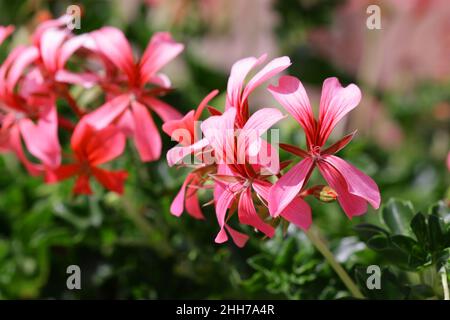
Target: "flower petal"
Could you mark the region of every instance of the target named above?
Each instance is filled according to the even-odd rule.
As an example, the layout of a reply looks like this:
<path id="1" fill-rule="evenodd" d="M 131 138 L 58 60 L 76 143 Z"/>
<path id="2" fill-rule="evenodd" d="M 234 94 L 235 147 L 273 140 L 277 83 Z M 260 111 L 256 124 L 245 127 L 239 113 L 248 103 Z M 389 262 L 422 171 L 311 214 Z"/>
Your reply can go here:
<path id="1" fill-rule="evenodd" d="M 182 115 L 180 112 L 170 105 L 158 99 L 151 96 L 146 96 L 141 98 L 142 102 L 143 102 L 148 106 L 165 122 L 172 120 L 182 119 Z"/>
<path id="2" fill-rule="evenodd" d="M 269 210 L 272 216 L 276 217 L 288 206 L 301 190 L 309 176 L 313 166 L 313 160 L 310 158 L 306 158 L 294 166 L 275 183 L 270 190 L 269 199 Z"/>
<path id="3" fill-rule="evenodd" d="M 312 218 L 311 209 L 309 205 L 300 197 L 295 197 L 291 202 L 280 214 L 283 218 L 292 223 L 298 227 L 304 230 L 308 230 L 312 222 Z"/>
<path id="4" fill-rule="evenodd" d="M 234 163 L 234 152 L 235 148 L 234 137 L 234 123 L 236 115 L 236 108 L 229 108 L 220 116 L 211 116 L 201 124 L 201 129 L 204 135 L 214 149 L 216 158 L 223 163 Z"/>
<path id="5" fill-rule="evenodd" d="M 91 33 L 91 35 L 95 42 L 97 50 L 103 55 L 107 57 L 113 64 L 128 76 L 129 81 L 135 81 L 135 75 L 136 77 L 133 55 L 131 47 L 128 41 L 121 30 L 113 27 L 104 27 Z"/>
<path id="6" fill-rule="evenodd" d="M 209 144 L 207 139 L 203 139 L 191 145 L 185 147 L 181 146 L 176 146 L 172 148 L 168 151 L 166 156 L 168 164 L 171 167 L 177 164 L 180 164 L 183 159 L 188 155 L 199 152 Z"/>
<path id="7" fill-rule="evenodd" d="M 119 194 L 123 194 L 124 183 L 127 178 L 128 174 L 126 171 L 110 171 L 99 168 L 91 168 L 93 174 L 98 181 L 107 189 L 115 192 Z"/>
<path id="8" fill-rule="evenodd" d="M 47 166 L 54 168 L 58 167 L 61 161 L 61 148 L 59 143 L 57 130 L 58 128 L 58 124 L 56 108 L 54 105 L 46 106 L 46 109 L 40 116 L 36 124 L 31 120 L 27 118 L 23 119 L 19 122 L 20 130 L 26 146 L 29 152 Z"/>
<path id="9" fill-rule="evenodd" d="M 161 154 L 162 144 L 161 138 L 157 128 L 146 107 L 140 103 L 135 100 L 132 104 L 132 112 L 134 120 L 135 126 L 134 139 L 136 147 L 139 153 L 140 157 L 142 161 L 151 161 L 159 159 Z"/>
<path id="10" fill-rule="evenodd" d="M 140 64 L 140 83 L 144 84 L 148 82 L 150 78 L 154 76 L 159 70 L 183 51 L 185 45 L 175 42 L 169 32 L 159 32 L 154 34 L 143 55 Z"/>
<path id="11" fill-rule="evenodd" d="M 342 87 L 338 79 L 334 77 L 332 78 L 327 78 L 323 83 L 319 114 L 320 139 L 319 143 L 321 147 L 325 142 L 338 122 L 349 112 L 357 106 L 361 99 L 361 91 L 356 85 L 351 84 L 346 87 Z"/>
<path id="12" fill-rule="evenodd" d="M 227 90 L 226 109 L 233 107 L 238 108 L 240 104 L 241 100 L 241 96 L 242 90 L 244 83 L 246 77 L 252 68 L 264 61 L 267 55 L 265 54 L 258 58 L 254 57 L 248 57 L 240 60 L 234 63 L 231 70 L 227 85 Z"/>
<path id="13" fill-rule="evenodd" d="M 302 126 L 309 141 L 313 139 L 315 122 L 309 99 L 303 86 L 298 78 L 291 76 L 282 76 L 279 81 L 278 87 L 270 86 L 268 89 L 274 97 L 298 123 Z"/>
<path id="14" fill-rule="evenodd" d="M 318 163 L 319 170 L 329 185 L 336 191 L 338 195 L 337 199 L 345 213 L 350 219 L 354 216 L 358 216 L 364 214 L 367 210 L 367 202 L 362 198 L 354 195 L 349 192 L 347 184 L 343 176 L 331 165 L 324 161 Z"/>
<path id="15" fill-rule="evenodd" d="M 251 189 L 247 188 L 246 190 L 241 193 L 239 201 L 238 210 L 238 214 L 240 223 L 245 224 L 252 226 L 260 231 L 270 238 L 274 236 L 275 230 L 273 227 L 263 221 L 258 215 L 254 206 L 251 193 Z"/>
<path id="16" fill-rule="evenodd" d="M 8 26 L 0 26 L 0 45 L 4 42 L 7 37 L 14 31 L 14 26 L 10 25 Z"/>
<path id="17" fill-rule="evenodd" d="M 271 61 L 252 78 L 247 84 L 242 95 L 242 101 L 245 101 L 254 89 L 256 88 L 264 82 L 289 67 L 291 64 L 289 57 L 285 56 L 276 58 Z"/>
<path id="18" fill-rule="evenodd" d="M 333 155 L 325 156 L 325 161 L 333 166 L 342 176 L 346 180 L 348 187 L 348 191 L 352 194 L 363 198 L 369 202 L 374 209 L 378 209 L 380 205 L 381 199 L 379 189 L 377 185 L 371 178 L 355 167 L 342 159 Z"/>
<path id="19" fill-rule="evenodd" d="M 105 127 L 111 123 L 123 113 L 130 104 L 130 98 L 127 94 L 123 94 L 112 99 L 108 101 L 98 108 L 84 117 L 85 121 L 86 121 L 92 126 L 97 129 L 100 129 Z"/>
<path id="20" fill-rule="evenodd" d="M 86 146 L 86 151 L 89 161 L 91 165 L 99 165 L 105 163 L 118 157 L 122 154 L 125 148 L 125 136 L 119 129 L 114 126 L 109 126 L 96 132 L 91 136 L 90 135 L 89 140 Z"/>

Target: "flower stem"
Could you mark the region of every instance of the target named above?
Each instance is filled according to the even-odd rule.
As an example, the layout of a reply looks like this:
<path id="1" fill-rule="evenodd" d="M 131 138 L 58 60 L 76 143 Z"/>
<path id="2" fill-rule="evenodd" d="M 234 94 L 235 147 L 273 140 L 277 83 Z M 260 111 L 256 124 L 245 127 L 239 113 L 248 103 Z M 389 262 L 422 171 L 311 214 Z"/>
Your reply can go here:
<path id="1" fill-rule="evenodd" d="M 313 230 L 311 229 L 305 232 L 308 238 L 316 248 L 325 258 L 334 270 L 350 292 L 355 298 L 363 299 L 365 298 L 357 286 L 344 269 L 336 260 L 333 254 L 322 239 L 320 235 L 318 230 Z"/>
<path id="2" fill-rule="evenodd" d="M 450 296 L 448 283 L 446 270 L 445 267 L 442 267 L 440 270 L 441 278 L 444 294 L 444 300 L 450 300 Z"/>

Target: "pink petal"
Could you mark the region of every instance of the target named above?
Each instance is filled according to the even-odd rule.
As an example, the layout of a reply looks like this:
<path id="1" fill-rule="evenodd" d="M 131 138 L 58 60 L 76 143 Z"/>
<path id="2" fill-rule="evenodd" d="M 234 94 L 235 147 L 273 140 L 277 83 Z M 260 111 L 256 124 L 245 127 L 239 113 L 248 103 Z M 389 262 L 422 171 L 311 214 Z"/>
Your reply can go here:
<path id="1" fill-rule="evenodd" d="M 270 191 L 268 203 L 269 203 L 269 210 L 272 216 L 275 217 L 279 215 L 299 193 L 307 180 L 313 167 L 313 160 L 310 158 L 306 158 L 293 167 L 274 184 Z"/>
<path id="2" fill-rule="evenodd" d="M 110 161 L 120 156 L 123 152 L 125 148 L 125 136 L 119 129 L 114 126 L 109 126 L 96 132 L 90 137 L 85 149 L 90 163 L 92 165 L 99 165 Z"/>
<path id="3" fill-rule="evenodd" d="M 272 126 L 279 121 L 284 118 L 283 114 L 277 109 L 273 108 L 263 108 L 258 110 L 254 113 L 252 115 L 247 121 L 242 129 L 241 134 L 245 133 L 247 131 L 251 132 L 252 131 L 256 132 L 259 137 L 266 132 Z"/>
<path id="4" fill-rule="evenodd" d="M 215 89 L 216 90 L 211 91 L 208 95 L 204 97 L 198 106 L 195 112 L 194 118 L 197 120 L 200 118 L 203 111 L 205 107 L 207 107 L 209 102 L 219 93 L 219 90 Z"/>
<path id="5" fill-rule="evenodd" d="M 229 185 L 229 187 L 225 188 L 221 195 L 216 203 L 215 210 L 216 208 L 216 214 L 219 225 L 221 229 L 223 229 L 225 224 L 225 219 L 227 210 L 230 206 L 234 200 L 236 196 L 235 188 L 240 185 L 237 183 L 235 184 Z"/>
<path id="6" fill-rule="evenodd" d="M 298 227 L 304 230 L 308 230 L 312 222 L 312 216 L 310 207 L 303 199 L 299 197 L 295 197 L 292 201 L 280 214 L 283 218 L 292 223 Z"/>
<path id="7" fill-rule="evenodd" d="M 246 100 L 252 91 L 264 82 L 289 67 L 291 64 L 289 57 L 285 56 L 284 57 L 280 57 L 272 60 L 251 79 L 247 84 L 244 90 L 242 97 L 242 101 Z"/>
<path id="8" fill-rule="evenodd" d="M 142 102 L 143 102 L 147 105 L 165 122 L 172 120 L 180 119 L 182 118 L 182 114 L 180 112 L 170 105 L 156 98 L 150 96 L 146 96 L 141 98 Z"/>
<path id="9" fill-rule="evenodd" d="M 126 171 L 110 171 L 98 168 L 91 168 L 93 174 L 98 181 L 107 189 L 115 192 L 119 194 L 123 194 L 124 183 L 127 178 L 128 174 Z"/>
<path id="10" fill-rule="evenodd" d="M 59 82 L 77 85 L 80 85 L 87 89 L 92 88 L 99 81 L 98 76 L 92 73 L 75 73 L 65 70 L 58 70 L 55 75 L 55 80 Z"/>
<path id="11" fill-rule="evenodd" d="M 57 118 L 56 107 L 53 105 L 46 108 L 47 110 L 41 114 L 36 124 L 32 120 L 25 118 L 19 122 L 21 134 L 29 152 L 34 156 L 40 160 L 47 166 L 53 168 L 58 167 L 61 161 L 61 150 L 58 138 L 57 128 L 58 124 Z"/>
<path id="12" fill-rule="evenodd" d="M 244 247 L 249 238 L 249 236 L 235 230 L 228 225 L 226 223 L 225 227 L 226 229 L 229 233 L 232 238 L 234 243 L 240 248 Z"/>
<path id="13" fill-rule="evenodd" d="M 36 164 L 29 161 L 26 156 L 23 150 L 22 146 L 22 142 L 20 138 L 20 134 L 19 127 L 15 125 L 9 129 L 6 146 L 2 145 L 2 149 L 6 148 L 10 150 L 16 154 L 16 155 L 26 168 L 30 175 L 36 176 L 42 173 L 44 168 L 41 164 Z"/>
<path id="14" fill-rule="evenodd" d="M 146 83 L 163 67 L 183 51 L 185 45 L 175 42 L 168 32 L 160 32 L 154 34 L 142 57 L 140 64 L 140 82 L 142 85 Z"/>
<path id="15" fill-rule="evenodd" d="M 134 139 L 136 147 L 139 153 L 140 157 L 142 161 L 151 161 L 159 159 L 161 154 L 162 144 L 161 138 L 157 128 L 149 112 L 145 106 L 135 100 L 132 104 L 132 112 L 134 120 L 135 126 L 135 132 Z"/>
<path id="16" fill-rule="evenodd" d="M 0 26 L 0 45 L 4 42 L 7 37 L 12 34 L 14 30 L 14 26 L 10 25 L 8 26 Z"/>
<path id="17" fill-rule="evenodd" d="M 8 73 L 7 84 L 7 88 L 9 92 L 14 92 L 14 88 L 17 82 L 23 74 L 24 70 L 33 62 L 39 57 L 38 50 L 34 47 L 27 47 L 22 50 L 17 51 L 17 55 L 12 63 Z"/>
<path id="18" fill-rule="evenodd" d="M 265 54 L 260 57 L 261 58 L 250 57 L 242 59 L 233 64 L 227 86 L 227 99 L 226 108 L 233 107 L 239 107 L 242 90 L 244 83 L 246 77 L 252 68 L 261 63 L 265 60 L 267 55 Z"/>
<path id="19" fill-rule="evenodd" d="M 311 141 L 314 130 L 314 118 L 309 99 L 301 82 L 296 78 L 292 76 L 281 76 L 278 87 L 273 86 L 269 86 L 268 90 L 271 92 L 274 97 L 291 115 L 303 128 L 308 138 Z"/>
<path id="20" fill-rule="evenodd" d="M 86 46 L 86 45 L 91 38 L 88 35 L 84 34 L 77 36 L 73 37 L 66 41 L 64 43 L 61 47 L 58 58 L 58 69 L 62 69 L 65 65 L 71 56 L 79 49 Z"/>
<path id="21" fill-rule="evenodd" d="M 258 215 L 254 206 L 251 193 L 251 189 L 247 188 L 246 190 L 242 192 L 240 198 L 238 207 L 238 211 L 239 219 L 240 223 L 245 224 L 252 226 L 262 232 L 270 238 L 274 236 L 275 230 L 273 227 L 263 221 Z"/>
<path id="22" fill-rule="evenodd" d="M 43 61 L 46 69 L 51 73 L 55 72 L 58 68 L 59 51 L 64 41 L 68 35 L 68 30 L 53 29 L 53 28 L 45 31 L 42 36 L 40 43 L 41 58 Z"/>
<path id="23" fill-rule="evenodd" d="M 223 243 L 227 241 L 228 237 L 226 231 L 228 231 L 234 243 L 240 248 L 244 247 L 249 238 L 249 236 L 237 231 L 232 228 L 227 224 L 225 224 L 225 228 L 220 230 L 215 239 L 216 244 L 217 243 Z"/>
<path id="24" fill-rule="evenodd" d="M 234 122 L 236 114 L 236 108 L 229 108 L 220 116 L 211 116 L 201 124 L 201 129 L 205 137 L 209 142 L 215 151 L 215 155 L 218 160 L 228 164 L 234 163 L 234 151 L 235 147 L 234 138 Z"/>
<path id="25" fill-rule="evenodd" d="M 351 84 L 346 87 L 342 87 L 338 79 L 336 78 L 328 78 L 323 82 L 322 93 L 320 103 L 319 119 L 320 133 L 320 145 L 323 145 L 330 134 L 336 125 L 344 116 L 358 105 L 361 99 L 361 91 L 356 85 Z"/>
<path id="26" fill-rule="evenodd" d="M 91 33 L 91 35 L 95 42 L 98 50 L 105 56 L 118 68 L 128 76 L 129 81 L 135 81 L 135 75 L 136 77 L 133 55 L 131 47 L 128 41 L 120 29 L 112 27 L 104 27 Z"/>
<path id="27" fill-rule="evenodd" d="M 207 139 L 203 139 L 191 145 L 185 147 L 181 146 L 176 146 L 172 148 L 168 151 L 166 156 L 168 164 L 171 167 L 177 164 L 180 164 L 183 159 L 184 158 L 188 155 L 193 154 L 199 152 L 208 145 L 208 141 Z M 189 162 L 186 164 L 190 164 Z"/>
<path id="28" fill-rule="evenodd" d="M 158 73 L 152 76 L 148 79 L 148 83 L 150 83 L 163 88 L 167 88 L 167 89 L 171 87 L 171 82 L 167 75 L 166 75 L 162 73 Z"/>
<path id="29" fill-rule="evenodd" d="M 185 201 L 186 209 L 189 215 L 196 219 L 204 219 L 204 217 L 202 211 L 200 207 L 198 198 L 197 189 L 191 188 L 192 189 L 188 189 L 188 190 Z"/>
<path id="30" fill-rule="evenodd" d="M 105 127 L 111 123 L 123 113 L 130 104 L 130 98 L 128 94 L 123 94 L 112 99 L 108 101 L 104 104 L 95 110 L 84 117 L 84 118 L 89 124 L 97 129 L 100 129 Z"/>
<path id="31" fill-rule="evenodd" d="M 191 109 L 185 116 L 180 119 L 170 120 L 164 123 L 162 127 L 163 131 L 172 138 L 173 141 L 177 141 L 184 145 L 189 145 L 195 142 L 193 140 L 194 133 L 195 111 Z"/>
<path id="32" fill-rule="evenodd" d="M 178 217 L 183 213 L 184 209 L 184 205 L 185 199 L 186 189 L 188 185 L 192 180 L 193 179 L 193 175 L 192 174 L 188 174 L 185 179 L 179 191 L 173 201 L 170 207 L 170 213 Z"/>
<path id="33" fill-rule="evenodd" d="M 362 172 L 352 165 L 338 157 L 331 155 L 325 157 L 325 161 L 335 167 L 346 181 L 348 186 L 348 191 L 352 194 L 358 196 L 367 200 L 371 205 L 374 209 L 378 209 L 380 205 L 381 199 L 379 190 L 377 184 L 368 176 Z"/>
<path id="34" fill-rule="evenodd" d="M 345 213 L 350 219 L 354 216 L 358 216 L 364 214 L 367 210 L 367 202 L 363 198 L 356 196 L 352 194 L 348 191 L 348 186 L 344 178 L 335 168 L 324 161 L 318 163 L 319 170 L 329 185 L 336 191 L 338 195 L 337 199 Z"/>

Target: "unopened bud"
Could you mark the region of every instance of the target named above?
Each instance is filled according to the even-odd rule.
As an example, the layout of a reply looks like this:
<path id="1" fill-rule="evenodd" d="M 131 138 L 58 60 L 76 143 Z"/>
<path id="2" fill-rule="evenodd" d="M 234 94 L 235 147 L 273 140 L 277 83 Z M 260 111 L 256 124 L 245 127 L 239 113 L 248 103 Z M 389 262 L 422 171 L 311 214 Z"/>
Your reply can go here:
<path id="1" fill-rule="evenodd" d="M 311 187 L 311 192 L 314 197 L 321 201 L 326 203 L 335 201 L 336 200 L 338 195 L 336 191 L 330 187 L 325 185 L 319 185 L 312 188 Z"/>

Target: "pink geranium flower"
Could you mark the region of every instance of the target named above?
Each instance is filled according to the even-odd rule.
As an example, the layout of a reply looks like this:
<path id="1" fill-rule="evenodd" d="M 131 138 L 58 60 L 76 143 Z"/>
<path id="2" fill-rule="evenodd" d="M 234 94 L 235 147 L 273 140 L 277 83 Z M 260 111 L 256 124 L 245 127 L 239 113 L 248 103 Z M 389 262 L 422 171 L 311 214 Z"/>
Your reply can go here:
<path id="1" fill-rule="evenodd" d="M 349 218 L 366 213 L 368 201 L 376 210 L 380 204 L 380 195 L 377 184 L 368 176 L 344 160 L 334 155 L 348 144 L 353 137 L 353 133 L 346 136 L 342 139 L 329 147 L 324 146 L 334 127 L 346 114 L 357 106 L 361 99 L 361 93 L 358 87 L 353 84 L 343 88 L 337 78 L 329 78 L 324 81 L 320 103 L 319 120 L 315 120 L 308 97 L 302 84 L 297 78 L 290 76 L 281 77 L 278 86 L 269 86 L 269 91 L 303 128 L 306 135 L 307 150 L 288 145 L 281 146 L 286 150 L 303 158 L 301 162 L 295 165 L 274 184 L 270 191 L 269 198 L 269 208 L 272 215 L 277 216 L 284 210 L 299 193 L 306 184 L 314 168 L 318 167 L 321 173 L 330 186 L 337 192 L 337 199 Z"/>
<path id="2" fill-rule="evenodd" d="M 196 110 L 192 110 L 185 115 L 182 119 L 172 120 L 163 124 L 163 131 L 173 138 L 172 139 L 178 142 L 181 146 L 176 146 L 169 150 L 167 154 L 167 161 L 170 166 L 177 164 L 185 157 L 190 154 L 194 154 L 195 156 L 199 156 L 200 161 L 202 158 L 201 154 L 203 150 L 208 145 L 208 141 L 198 136 L 196 127 L 203 111 L 211 99 L 218 94 L 218 90 L 214 90 L 203 99 Z M 202 163 L 193 164 L 194 169 L 188 174 L 179 192 L 171 204 L 170 211 L 174 216 L 180 216 L 186 207 L 186 211 L 193 217 L 197 219 L 203 219 L 204 217 L 198 202 L 198 198 L 197 191 L 204 186 L 206 175 L 215 171 L 215 166 Z"/>
<path id="3" fill-rule="evenodd" d="M 73 133 L 71 140 L 71 147 L 74 153 L 73 162 L 69 164 L 64 164 L 54 170 L 48 170 L 46 178 L 48 183 L 54 183 L 75 176 L 76 180 L 73 190 L 74 193 L 81 194 L 91 194 L 92 192 L 89 181 L 92 176 L 107 189 L 122 194 L 124 182 L 128 175 L 126 171 L 111 171 L 98 167 L 118 157 L 123 153 L 125 146 L 125 137 L 121 131 L 113 126 L 109 126 L 97 131 L 82 119 L 78 124 Z"/>
<path id="4" fill-rule="evenodd" d="M 143 161 L 153 161 L 160 157 L 162 146 L 161 138 L 149 111 L 154 111 L 164 122 L 182 117 L 180 113 L 171 106 L 156 98 L 157 94 L 169 90 L 171 85 L 167 76 L 159 73 L 160 69 L 177 56 L 183 49 L 183 45 L 174 41 L 168 32 L 157 33 L 153 36 L 142 57 L 137 63 L 134 58 L 131 47 L 127 40 L 121 31 L 112 27 L 104 27 L 99 30 L 92 32 L 91 36 L 95 42 L 95 50 L 102 57 L 106 67 L 106 76 L 101 84 L 107 92 L 107 102 L 87 116 L 87 121 L 93 126 L 99 129 L 113 123 L 127 135 L 132 137 L 140 156 Z M 147 88 L 151 84 L 154 88 Z"/>
<path id="5" fill-rule="evenodd" d="M 58 166 L 61 159 L 59 142 L 57 132 L 57 125 L 56 98 L 54 94 L 50 92 L 45 95 L 32 94 L 21 90 L 21 85 L 19 82 L 23 77 L 24 71 L 37 59 L 38 55 L 37 49 L 33 47 L 17 47 L 9 55 L 0 68 L 0 105 L 2 129 L 2 151 L 9 150 L 15 152 L 18 157 L 24 164 L 31 174 L 37 174 L 43 169 L 42 166 L 32 163 L 26 158 L 22 148 L 21 138 L 23 139 L 28 151 L 46 166 L 53 168 Z"/>
<path id="6" fill-rule="evenodd" d="M 250 117 L 242 128 L 236 126 L 237 109 L 231 106 L 221 116 L 213 116 L 204 121 L 201 126 L 202 131 L 214 151 L 214 155 L 219 162 L 219 166 L 217 174 L 212 175 L 219 188 L 215 188 L 216 214 L 220 229 L 215 241 L 221 243 L 227 241 L 228 237 L 226 233 L 228 220 L 233 213 L 233 204 L 237 203 L 238 218 L 240 223 L 252 226 L 270 238 L 274 235 L 275 229 L 260 217 L 253 202 L 253 194 L 260 198 L 263 208 L 268 197 L 268 191 L 271 185 L 268 179 L 272 175 L 265 175 L 262 170 L 263 166 L 258 162 L 258 158 L 251 154 L 252 145 L 255 141 L 247 138 L 259 136 L 284 117 L 279 110 L 271 108 L 264 108 L 257 111 Z M 309 206 L 299 197 L 293 199 L 292 204 L 283 209 L 281 213 L 282 217 L 304 229 L 308 227 L 311 221 L 311 214 Z M 231 210 L 227 219 L 227 209 Z M 260 148 L 267 145 L 259 145 Z M 249 160 L 253 158 L 256 162 Z"/>

